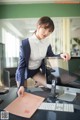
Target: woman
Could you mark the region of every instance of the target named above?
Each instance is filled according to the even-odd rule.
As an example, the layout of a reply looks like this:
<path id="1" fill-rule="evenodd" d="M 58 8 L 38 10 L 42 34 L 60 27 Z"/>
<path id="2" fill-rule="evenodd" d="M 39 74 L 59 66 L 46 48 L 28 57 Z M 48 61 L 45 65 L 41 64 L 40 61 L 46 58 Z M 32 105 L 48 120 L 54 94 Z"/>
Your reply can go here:
<path id="1" fill-rule="evenodd" d="M 23 95 L 24 91 L 24 80 L 30 77 L 31 77 L 36 81 L 37 81 L 41 84 L 46 87 L 50 87 L 49 86 L 46 82 L 45 73 L 45 68 L 44 70 L 45 66 L 44 61 L 45 57 L 59 56 L 63 59 L 65 60 L 65 61 L 70 59 L 70 57 L 68 53 L 64 53 L 57 55 L 55 55 L 52 51 L 52 49 L 48 39 L 47 38 L 54 30 L 54 24 L 50 17 L 45 16 L 43 17 L 42 17 L 38 20 L 37 24 L 37 28 L 33 35 L 30 37 L 22 41 L 22 43 L 20 47 L 20 59 L 18 67 L 16 73 L 16 78 L 17 86 L 19 87 L 18 91 L 18 95 Z"/>

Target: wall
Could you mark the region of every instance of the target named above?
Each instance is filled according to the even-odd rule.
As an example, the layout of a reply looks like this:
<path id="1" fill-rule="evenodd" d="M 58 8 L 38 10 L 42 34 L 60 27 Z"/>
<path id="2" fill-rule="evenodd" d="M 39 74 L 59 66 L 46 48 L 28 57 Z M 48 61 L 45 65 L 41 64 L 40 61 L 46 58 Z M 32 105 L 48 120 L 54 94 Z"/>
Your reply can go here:
<path id="1" fill-rule="evenodd" d="M 40 17 L 45 15 L 46 17 L 46 15 L 52 17 L 64 17 L 62 16 L 67 17 L 80 16 L 80 11 L 79 13 L 80 9 L 80 4 L 55 4 L 49 3 L 51 4 L 14 4 L 10 5 L 12 4 L 6 5 L 0 5 L 0 19 L 5 18 L 27 18 L 36 17 Z"/>

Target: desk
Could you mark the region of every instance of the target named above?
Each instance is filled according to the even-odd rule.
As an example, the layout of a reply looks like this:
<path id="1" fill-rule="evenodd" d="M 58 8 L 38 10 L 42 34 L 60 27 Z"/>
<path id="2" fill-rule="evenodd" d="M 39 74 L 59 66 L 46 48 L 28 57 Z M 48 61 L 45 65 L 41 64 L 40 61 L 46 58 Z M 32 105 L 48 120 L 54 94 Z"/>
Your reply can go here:
<path id="1" fill-rule="evenodd" d="M 25 118 L 17 116 L 10 114 L 9 115 L 9 120 L 79 120 L 80 118 L 80 110 L 76 110 L 75 108 L 74 113 L 65 112 L 55 111 L 57 112 L 53 111 L 39 110 L 36 111 L 33 116 L 29 119 L 30 118 Z M 10 88 L 9 93 L 5 94 L 6 95 L 2 95 L 0 96 L 3 100 L 4 99 L 3 103 L 0 104 L 0 110 L 2 110 L 16 98 L 17 96 L 16 91 L 18 90 L 15 88 Z M 33 92 L 31 93 L 38 95 L 39 94 L 41 96 L 45 96 L 47 98 L 49 95 L 50 90 L 44 89 L 46 90 L 42 89 L 40 92 L 39 88 L 37 91 L 37 87 L 35 91 L 34 89 L 30 91 Z M 80 95 L 78 94 L 78 104 L 80 104 Z M 55 102 L 56 101 L 56 97 L 55 99 L 52 99 L 52 102 Z M 76 100 L 72 102 L 75 104 L 76 102 L 77 104 Z"/>

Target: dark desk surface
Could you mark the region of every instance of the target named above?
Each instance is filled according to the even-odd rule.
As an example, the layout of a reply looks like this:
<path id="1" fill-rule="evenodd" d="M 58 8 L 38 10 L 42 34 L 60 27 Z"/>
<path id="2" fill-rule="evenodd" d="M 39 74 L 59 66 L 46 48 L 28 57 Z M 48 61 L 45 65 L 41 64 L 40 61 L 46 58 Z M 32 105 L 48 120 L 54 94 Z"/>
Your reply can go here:
<path id="1" fill-rule="evenodd" d="M 17 116 L 10 114 L 9 115 L 9 120 L 79 120 L 80 118 L 80 110 L 75 109 L 73 113 L 68 112 L 56 111 L 57 112 L 53 111 L 39 110 L 36 111 L 33 116 L 29 119 L 30 118 L 25 118 Z M 0 104 L 0 111 L 1 111 L 9 104 L 17 97 L 16 91 L 18 90 L 15 88 L 10 88 L 9 92 L 7 94 L 1 95 L 0 94 L 0 99 L 1 97 L 4 101 Z M 48 99 L 50 91 L 45 89 L 46 90 L 41 90 L 41 92 L 38 88 L 38 91 L 36 88 L 36 92 L 34 89 L 34 91 L 32 90 L 28 92 L 32 92 L 34 94 L 42 96 L 45 96 L 46 100 L 45 98 L 45 101 Z M 78 100 L 77 103 L 76 100 L 73 101 L 74 105 L 76 103 L 76 104 L 80 104 L 80 99 L 79 95 L 80 97 L 79 93 L 77 96 Z M 49 99 L 53 101 L 51 102 L 55 102 L 57 100 L 55 99 L 51 98 Z"/>

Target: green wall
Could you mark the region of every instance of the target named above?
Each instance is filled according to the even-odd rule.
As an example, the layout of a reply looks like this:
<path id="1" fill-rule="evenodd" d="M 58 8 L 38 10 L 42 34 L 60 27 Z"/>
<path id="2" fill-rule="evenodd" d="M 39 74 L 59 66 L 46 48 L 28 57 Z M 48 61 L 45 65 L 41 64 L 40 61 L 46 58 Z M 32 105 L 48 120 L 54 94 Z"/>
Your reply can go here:
<path id="1" fill-rule="evenodd" d="M 52 3 L 48 4 L 14 4 L 10 5 L 12 4 L 4 5 L 0 5 L 0 19 L 5 18 L 27 18 L 36 17 L 40 17 L 46 15 L 52 17 L 64 17 L 62 16 L 67 17 L 75 17 L 80 16 L 80 4 L 55 4 Z"/>

